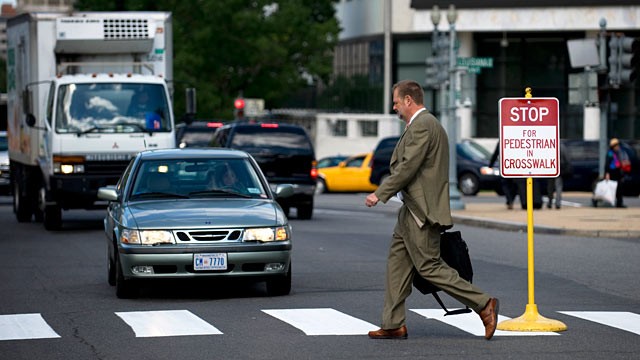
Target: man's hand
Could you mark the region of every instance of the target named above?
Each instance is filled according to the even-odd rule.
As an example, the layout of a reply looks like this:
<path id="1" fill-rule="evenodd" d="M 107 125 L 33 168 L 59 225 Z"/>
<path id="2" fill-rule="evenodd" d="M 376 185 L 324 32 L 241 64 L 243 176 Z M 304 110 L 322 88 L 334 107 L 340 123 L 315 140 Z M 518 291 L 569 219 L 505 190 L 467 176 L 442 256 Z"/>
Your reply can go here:
<path id="1" fill-rule="evenodd" d="M 379 201 L 379 199 L 375 193 L 372 193 L 368 195 L 365 200 L 365 205 L 368 207 L 372 207 L 376 205 Z"/>

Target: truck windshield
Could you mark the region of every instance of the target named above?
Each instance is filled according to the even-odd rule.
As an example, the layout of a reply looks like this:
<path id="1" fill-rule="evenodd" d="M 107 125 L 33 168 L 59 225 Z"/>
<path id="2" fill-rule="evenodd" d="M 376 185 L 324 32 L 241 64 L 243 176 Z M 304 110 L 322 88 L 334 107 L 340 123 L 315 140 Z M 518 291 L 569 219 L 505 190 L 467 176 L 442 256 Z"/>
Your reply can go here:
<path id="1" fill-rule="evenodd" d="M 111 83 L 93 83 L 91 84 L 70 84 L 60 86 L 56 103 L 56 117 L 55 130 L 60 133 L 86 133 L 90 132 L 113 133 L 153 132 L 171 131 L 171 127 L 168 103 L 163 86 L 159 84 Z"/>

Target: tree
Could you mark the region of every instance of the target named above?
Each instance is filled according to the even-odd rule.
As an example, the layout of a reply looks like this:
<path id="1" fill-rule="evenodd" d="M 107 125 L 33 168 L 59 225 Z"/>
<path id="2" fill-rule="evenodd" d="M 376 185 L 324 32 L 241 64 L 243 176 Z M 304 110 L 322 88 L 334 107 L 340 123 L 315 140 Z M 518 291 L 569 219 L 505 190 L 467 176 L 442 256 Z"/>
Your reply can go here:
<path id="1" fill-rule="evenodd" d="M 219 0 L 215 1 L 199 0 L 191 1 L 169 0 L 120 0 L 110 3 L 103 0 L 78 0 L 75 5 L 78 10 L 112 11 L 117 9 L 171 11 L 173 15 L 174 79 L 176 114 L 184 112 L 184 88 L 191 86 L 198 90 L 198 118 L 232 118 L 233 98 L 241 93 L 248 98 L 264 98 L 268 108 L 275 108 L 286 102 L 287 98 L 297 91 L 319 81 L 327 81 L 332 71 L 333 49 L 337 41 L 339 28 L 335 15 L 334 0 L 292 0 L 277 2 L 273 0 Z"/>

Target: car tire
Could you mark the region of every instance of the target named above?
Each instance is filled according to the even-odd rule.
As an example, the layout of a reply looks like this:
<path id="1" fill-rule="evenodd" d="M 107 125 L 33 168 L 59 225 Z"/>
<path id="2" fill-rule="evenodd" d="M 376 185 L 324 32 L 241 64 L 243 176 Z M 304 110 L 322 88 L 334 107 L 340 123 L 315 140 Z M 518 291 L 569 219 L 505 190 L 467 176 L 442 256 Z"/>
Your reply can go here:
<path id="1" fill-rule="evenodd" d="M 122 265 L 119 260 L 119 257 L 116 252 L 115 265 L 116 277 L 115 281 L 116 291 L 116 296 L 121 299 L 126 299 L 135 297 L 137 293 L 133 280 L 129 280 L 125 279 L 122 269 Z"/>
<path id="2" fill-rule="evenodd" d="M 480 185 L 479 180 L 477 176 L 471 173 L 465 173 L 460 176 L 458 180 L 458 187 L 462 194 L 468 196 L 475 196 L 479 191 Z"/>
<path id="3" fill-rule="evenodd" d="M 110 256 L 109 251 L 107 251 L 107 264 L 108 280 L 108 284 L 111 286 L 116 286 L 116 267 L 115 260 L 112 261 L 111 257 Z M 114 257 L 116 252 L 114 249 Z"/>
<path id="4" fill-rule="evenodd" d="M 316 182 L 316 193 L 319 194 L 324 193 L 328 193 L 329 191 L 326 185 L 326 181 L 324 179 L 318 178 Z"/>
<path id="5" fill-rule="evenodd" d="M 312 218 L 313 210 L 313 201 L 311 201 L 311 203 L 302 204 L 297 207 L 297 218 L 300 219 L 304 220 L 308 220 Z"/>
<path id="6" fill-rule="evenodd" d="M 288 270 L 286 274 L 282 276 L 275 277 L 266 281 L 267 295 L 270 296 L 282 296 L 290 294 L 291 288 L 292 272 L 290 263 Z"/>

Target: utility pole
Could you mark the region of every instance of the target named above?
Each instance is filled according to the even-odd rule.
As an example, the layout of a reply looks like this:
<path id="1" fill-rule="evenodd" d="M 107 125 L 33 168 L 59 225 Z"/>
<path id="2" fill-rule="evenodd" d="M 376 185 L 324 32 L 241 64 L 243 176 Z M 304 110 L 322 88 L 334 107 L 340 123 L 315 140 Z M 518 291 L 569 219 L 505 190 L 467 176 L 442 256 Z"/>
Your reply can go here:
<path id="1" fill-rule="evenodd" d="M 392 47 L 391 43 L 392 21 L 392 13 L 391 0 L 384 0 L 384 7 L 383 11 L 384 15 L 384 75 L 383 98 L 383 113 L 388 114 L 391 108 L 391 55 Z"/>
<path id="2" fill-rule="evenodd" d="M 599 99 L 600 103 L 600 113 L 599 156 L 599 178 L 604 178 L 604 165 L 606 160 L 607 144 L 607 129 L 608 117 L 609 95 L 609 81 L 607 80 L 604 86 L 604 91 L 602 94 L 603 99 Z M 600 71 L 607 73 L 607 63 L 606 54 L 607 44 L 606 25 L 607 23 L 605 18 L 601 18 L 599 24 L 600 25 L 599 40 Z"/>
<path id="3" fill-rule="evenodd" d="M 449 105 L 449 115 L 447 129 L 449 140 L 449 150 L 450 160 L 449 167 L 450 205 L 451 209 L 460 210 L 466 208 L 459 190 L 458 191 L 457 170 L 457 126 L 456 111 L 457 59 L 456 34 L 455 23 L 457 19 L 457 12 L 454 5 L 450 4 L 447 14 L 447 18 L 449 25 Z"/>

